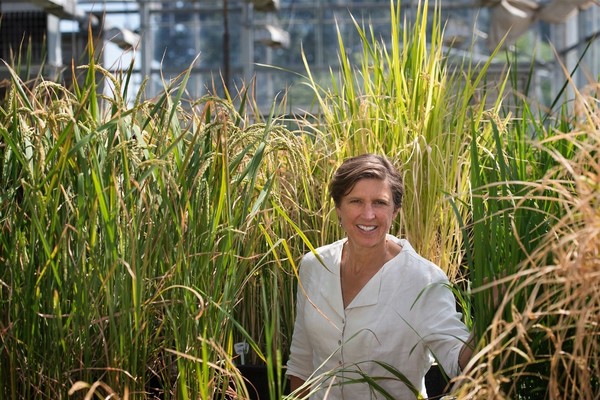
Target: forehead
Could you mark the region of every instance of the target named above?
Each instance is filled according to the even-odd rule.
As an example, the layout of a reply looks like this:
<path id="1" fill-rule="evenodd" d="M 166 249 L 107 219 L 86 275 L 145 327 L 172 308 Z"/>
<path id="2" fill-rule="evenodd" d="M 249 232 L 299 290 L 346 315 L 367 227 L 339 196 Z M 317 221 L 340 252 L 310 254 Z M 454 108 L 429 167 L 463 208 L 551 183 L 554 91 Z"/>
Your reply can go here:
<path id="1" fill-rule="evenodd" d="M 385 197 L 391 196 L 392 195 L 390 186 L 389 181 L 375 178 L 364 178 L 359 180 L 358 180 L 348 193 L 344 197 L 353 196 Z"/>

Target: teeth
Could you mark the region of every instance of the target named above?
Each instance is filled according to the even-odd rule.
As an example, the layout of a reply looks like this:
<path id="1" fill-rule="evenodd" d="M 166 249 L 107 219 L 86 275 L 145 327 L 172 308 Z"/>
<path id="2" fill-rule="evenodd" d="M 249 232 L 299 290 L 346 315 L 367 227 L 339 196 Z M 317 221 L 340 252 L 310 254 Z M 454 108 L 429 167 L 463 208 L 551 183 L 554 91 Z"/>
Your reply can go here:
<path id="1" fill-rule="evenodd" d="M 374 226 L 368 226 L 362 225 L 358 225 L 358 227 L 362 230 L 367 231 L 371 231 L 377 228 Z"/>

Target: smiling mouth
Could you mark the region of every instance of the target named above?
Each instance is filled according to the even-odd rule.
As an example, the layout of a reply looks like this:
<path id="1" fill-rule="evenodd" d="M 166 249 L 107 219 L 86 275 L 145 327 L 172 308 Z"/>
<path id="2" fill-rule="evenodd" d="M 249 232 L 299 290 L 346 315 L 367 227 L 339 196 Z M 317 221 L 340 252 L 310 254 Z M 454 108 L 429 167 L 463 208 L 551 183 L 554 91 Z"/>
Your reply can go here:
<path id="1" fill-rule="evenodd" d="M 356 225 L 361 230 L 369 232 L 375 230 L 376 228 L 376 226 Z"/>

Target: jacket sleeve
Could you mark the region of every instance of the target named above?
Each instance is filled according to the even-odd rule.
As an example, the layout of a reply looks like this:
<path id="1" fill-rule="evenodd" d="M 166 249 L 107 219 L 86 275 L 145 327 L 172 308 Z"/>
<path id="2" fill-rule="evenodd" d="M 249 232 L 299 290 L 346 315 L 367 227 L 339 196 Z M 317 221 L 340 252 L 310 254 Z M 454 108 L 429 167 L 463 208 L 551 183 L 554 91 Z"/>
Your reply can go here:
<path id="1" fill-rule="evenodd" d="M 456 311 L 456 301 L 445 274 L 443 277 L 438 276 L 425 290 L 422 297 L 419 301 L 423 318 L 422 321 L 425 327 L 423 339 L 435 359 L 449 377 L 456 377 L 461 373 L 458 361 L 460 351 L 464 343 L 468 340 L 469 332 L 462 320 L 462 314 Z"/>
<path id="2" fill-rule="evenodd" d="M 289 359 L 287 363 L 287 375 L 292 375 L 307 380 L 313 372 L 313 350 L 306 332 L 305 319 L 305 314 L 307 301 L 306 298 L 311 282 L 310 275 L 310 265 L 307 265 L 306 255 L 300 264 L 300 278 L 296 295 L 296 314 Z"/>

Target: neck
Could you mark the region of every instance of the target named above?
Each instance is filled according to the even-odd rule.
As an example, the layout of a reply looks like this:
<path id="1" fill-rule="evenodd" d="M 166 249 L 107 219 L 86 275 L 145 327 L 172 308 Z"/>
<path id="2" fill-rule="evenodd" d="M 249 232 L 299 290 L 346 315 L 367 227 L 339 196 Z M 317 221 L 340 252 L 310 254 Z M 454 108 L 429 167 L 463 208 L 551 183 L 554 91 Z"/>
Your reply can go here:
<path id="1" fill-rule="evenodd" d="M 386 241 L 381 244 L 371 248 L 356 248 L 349 240 L 345 243 L 342 255 L 342 265 L 345 270 L 358 274 L 365 271 L 374 270 L 379 270 L 384 264 L 395 256 L 399 252 L 393 250 L 396 245 L 386 240 Z"/>

